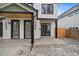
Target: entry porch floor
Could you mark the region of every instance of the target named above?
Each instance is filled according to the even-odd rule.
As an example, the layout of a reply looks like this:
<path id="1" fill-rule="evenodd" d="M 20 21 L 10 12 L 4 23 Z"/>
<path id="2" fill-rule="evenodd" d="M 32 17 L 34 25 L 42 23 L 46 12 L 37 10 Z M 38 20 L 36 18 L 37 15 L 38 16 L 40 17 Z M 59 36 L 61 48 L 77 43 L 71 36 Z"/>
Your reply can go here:
<path id="1" fill-rule="evenodd" d="M 30 51 L 31 46 L 30 43 L 30 39 L 23 39 L 25 40 L 19 39 L 13 39 L 15 40 L 11 39 L 13 40 L 9 39 L 0 39 L 0 56 L 78 56 L 79 54 L 79 41 L 78 41 L 74 39 L 69 39 L 65 38 L 59 39 L 61 38 L 56 39 L 51 37 L 42 37 L 39 39 L 35 39 L 35 42 L 32 50 Z"/>

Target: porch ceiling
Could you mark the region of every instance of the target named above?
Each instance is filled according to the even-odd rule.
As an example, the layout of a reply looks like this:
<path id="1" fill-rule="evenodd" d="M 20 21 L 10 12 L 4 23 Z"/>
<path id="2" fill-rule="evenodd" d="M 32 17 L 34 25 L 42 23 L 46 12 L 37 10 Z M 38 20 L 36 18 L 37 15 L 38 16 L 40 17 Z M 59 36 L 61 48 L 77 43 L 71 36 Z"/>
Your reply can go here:
<path id="1" fill-rule="evenodd" d="M 9 18 L 20 18 L 24 19 L 28 18 L 32 18 L 32 14 L 28 13 L 0 13 L 0 16 L 3 16 Z"/>

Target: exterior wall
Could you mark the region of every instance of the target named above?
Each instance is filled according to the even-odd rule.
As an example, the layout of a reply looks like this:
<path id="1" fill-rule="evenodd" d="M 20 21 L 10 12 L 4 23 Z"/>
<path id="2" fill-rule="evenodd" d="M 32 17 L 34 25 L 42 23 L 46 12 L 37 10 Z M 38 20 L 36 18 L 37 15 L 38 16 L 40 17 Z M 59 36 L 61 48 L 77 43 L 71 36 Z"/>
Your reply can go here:
<path id="1" fill-rule="evenodd" d="M 74 18 L 74 22 L 75 24 L 73 25 L 79 28 L 79 13 L 75 15 Z"/>
<path id="2" fill-rule="evenodd" d="M 41 32 L 40 28 L 41 28 L 40 24 L 40 20 L 37 20 L 36 16 L 34 19 L 34 37 L 35 39 L 39 39 L 41 36 Z"/>
<path id="3" fill-rule="evenodd" d="M 51 22 L 51 37 L 55 37 L 55 22 Z"/>
<path id="4" fill-rule="evenodd" d="M 5 20 L 4 18 L 3 23 L 3 39 L 11 39 L 11 20 L 9 19 Z M 40 20 L 35 20 L 34 23 L 34 37 L 35 39 L 39 39 L 41 36 L 41 25 Z M 20 39 L 24 39 L 24 21 L 22 20 L 20 20 Z M 51 23 L 51 37 L 54 37 L 54 28 L 55 30 L 54 26 L 55 28 L 54 24 L 56 23 L 49 21 L 46 22 Z M 10 21 L 10 25 L 9 23 Z M 7 29 L 6 27 L 7 25 Z"/>
<path id="5" fill-rule="evenodd" d="M 69 15 L 67 15 L 64 17 L 59 19 L 58 22 L 58 27 L 68 28 L 67 29 L 70 27 L 78 27 L 79 29 L 79 14 L 75 14 L 75 12 L 73 15 L 69 17 Z"/>
<path id="6" fill-rule="evenodd" d="M 4 18 L 3 23 L 3 39 L 11 39 L 11 19 L 7 19 L 5 20 Z M 53 4 L 54 6 L 54 14 L 47 14 L 45 15 L 41 14 L 41 4 L 39 4 L 35 3 L 34 5 L 34 9 L 35 7 L 38 11 L 38 17 L 41 18 L 57 18 L 57 14 L 58 16 L 57 11 L 58 13 L 57 8 L 57 4 Z M 36 17 L 34 17 L 34 38 L 37 39 L 39 39 L 41 36 L 41 21 L 39 19 L 38 21 Z M 25 11 L 29 10 L 33 12 L 34 12 L 34 16 L 36 15 L 36 12 L 33 11 L 28 8 L 29 9 L 25 8 L 28 10 L 26 10 L 23 8 L 21 8 L 15 5 L 12 5 L 8 6 L 3 9 L 0 10 L 3 11 L 16 11 L 14 12 L 19 11 L 20 12 L 21 11 Z M 24 20 L 20 20 L 20 39 L 24 39 Z M 44 20 L 44 22 L 48 22 L 51 23 L 51 36 L 54 36 L 54 32 L 55 22 L 54 22 L 51 20 L 46 20 L 48 21 Z M 2 3 L 2 5 L 3 5 L 3 4 Z M 4 6 L 5 6 L 5 5 L 4 4 Z M 12 9 L 13 8 L 15 9 Z"/>
<path id="7" fill-rule="evenodd" d="M 4 18 L 3 23 L 3 39 L 11 39 L 11 23 L 9 25 L 9 22 L 11 22 L 8 18 L 6 21 Z"/>
<path id="8" fill-rule="evenodd" d="M 11 39 L 11 20 L 9 19 L 4 19 L 3 22 L 3 39 Z M 41 36 L 40 24 L 40 20 L 35 20 L 34 23 L 34 37 L 35 39 L 39 39 Z M 20 39 L 24 39 L 24 20 L 20 20 Z M 10 25 L 9 23 L 10 21 Z"/>
<path id="9" fill-rule="evenodd" d="M 34 8 L 38 10 L 38 18 L 57 18 L 58 12 L 57 14 L 58 10 L 57 7 L 58 5 L 57 4 L 53 4 L 53 8 L 54 10 L 53 14 L 42 14 L 41 11 L 41 4 L 39 3 L 35 3 L 34 6 Z"/>

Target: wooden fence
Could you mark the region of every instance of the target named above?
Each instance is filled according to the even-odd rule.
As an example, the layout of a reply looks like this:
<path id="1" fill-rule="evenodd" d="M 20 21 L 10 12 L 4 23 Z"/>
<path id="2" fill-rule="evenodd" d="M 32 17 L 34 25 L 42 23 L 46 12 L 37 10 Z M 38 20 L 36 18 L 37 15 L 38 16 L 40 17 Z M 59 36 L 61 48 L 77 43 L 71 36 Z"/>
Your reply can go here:
<path id="1" fill-rule="evenodd" d="M 79 41 L 79 29 L 75 28 L 67 28 L 69 29 L 62 28 L 58 28 L 57 32 L 58 31 L 57 35 L 59 39 L 60 38 L 67 38 L 78 39 Z"/>
<path id="2" fill-rule="evenodd" d="M 79 29 L 75 29 L 69 28 L 70 29 L 66 30 L 66 38 L 78 39 L 79 41 Z"/>

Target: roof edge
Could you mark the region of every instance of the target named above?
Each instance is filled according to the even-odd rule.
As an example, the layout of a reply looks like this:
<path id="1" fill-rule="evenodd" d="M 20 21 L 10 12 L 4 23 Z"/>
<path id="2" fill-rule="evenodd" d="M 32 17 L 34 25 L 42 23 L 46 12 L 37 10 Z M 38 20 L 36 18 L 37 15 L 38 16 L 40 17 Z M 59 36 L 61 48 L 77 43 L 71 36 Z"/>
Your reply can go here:
<path id="1" fill-rule="evenodd" d="M 76 5 L 75 5 L 63 13 L 59 15 L 58 18 L 63 18 L 65 16 L 69 14 L 75 10 L 71 11 L 71 12 L 68 11 L 72 10 L 74 8 L 79 5 L 79 3 L 76 4 Z M 68 12 L 69 12 L 69 13 Z M 66 14 L 67 13 L 67 14 Z"/>

